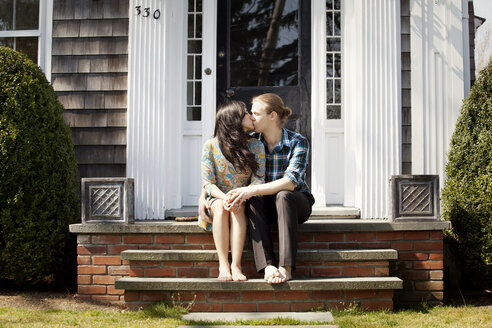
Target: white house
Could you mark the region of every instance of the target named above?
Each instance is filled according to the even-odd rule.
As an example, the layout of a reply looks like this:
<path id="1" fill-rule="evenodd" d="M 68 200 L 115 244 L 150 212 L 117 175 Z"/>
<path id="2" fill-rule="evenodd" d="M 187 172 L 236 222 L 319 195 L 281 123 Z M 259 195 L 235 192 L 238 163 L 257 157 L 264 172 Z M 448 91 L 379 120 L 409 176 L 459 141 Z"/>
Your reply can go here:
<path id="1" fill-rule="evenodd" d="M 263 92 L 278 92 L 294 110 L 295 118 L 289 125 L 307 136 L 311 144 L 310 185 L 319 209 L 334 204 L 359 210 L 361 218 L 387 218 L 388 178 L 400 174 L 438 174 L 442 185 L 449 142 L 462 102 L 469 90 L 468 0 L 272 0 L 268 1 L 186 0 L 41 0 L 12 2 L 0 8 L 0 43 L 27 52 L 45 70 L 66 109 L 65 118 L 71 126 L 81 177 L 122 176 L 135 178 L 136 219 L 163 219 L 167 210 L 196 205 L 201 183 L 199 169 L 201 146 L 212 134 L 217 105 L 225 96 L 248 101 L 253 95 Z"/>

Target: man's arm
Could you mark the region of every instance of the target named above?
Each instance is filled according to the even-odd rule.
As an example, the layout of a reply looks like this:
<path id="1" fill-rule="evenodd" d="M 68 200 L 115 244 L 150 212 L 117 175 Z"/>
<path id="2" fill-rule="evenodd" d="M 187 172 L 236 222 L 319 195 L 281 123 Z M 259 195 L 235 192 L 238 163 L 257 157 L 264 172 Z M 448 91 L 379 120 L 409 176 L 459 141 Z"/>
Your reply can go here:
<path id="1" fill-rule="evenodd" d="M 227 193 L 226 198 L 226 203 L 229 206 L 233 206 L 241 203 L 254 196 L 263 195 L 272 195 L 277 193 L 282 190 L 293 191 L 295 187 L 294 183 L 287 177 L 284 177 L 264 184 L 256 185 L 252 185 L 245 187 L 237 188 Z"/>

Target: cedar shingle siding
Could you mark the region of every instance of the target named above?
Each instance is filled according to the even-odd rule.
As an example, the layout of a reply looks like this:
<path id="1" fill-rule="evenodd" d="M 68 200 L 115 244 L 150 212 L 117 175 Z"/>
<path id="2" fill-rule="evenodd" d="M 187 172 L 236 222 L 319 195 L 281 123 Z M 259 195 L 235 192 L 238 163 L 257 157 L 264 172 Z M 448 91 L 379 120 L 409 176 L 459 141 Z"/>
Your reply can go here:
<path id="1" fill-rule="evenodd" d="M 126 175 L 126 121 L 127 101 L 129 0 L 55 0 L 53 18 L 52 79 L 53 86 L 65 108 L 64 119 L 71 127 L 80 177 L 118 177 Z"/>

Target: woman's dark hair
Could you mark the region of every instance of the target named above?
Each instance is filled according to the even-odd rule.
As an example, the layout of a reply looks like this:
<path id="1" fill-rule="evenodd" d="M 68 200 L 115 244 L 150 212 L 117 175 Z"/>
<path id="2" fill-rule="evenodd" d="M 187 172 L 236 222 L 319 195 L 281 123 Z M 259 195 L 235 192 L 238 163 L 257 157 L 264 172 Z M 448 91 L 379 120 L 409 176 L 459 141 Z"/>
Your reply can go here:
<path id="1" fill-rule="evenodd" d="M 248 149 L 249 135 L 243 130 L 242 123 L 243 117 L 247 112 L 247 108 L 244 102 L 232 100 L 225 103 L 221 104 L 217 112 L 214 135 L 218 140 L 221 151 L 225 157 L 234 167 L 237 171 L 245 173 L 250 171 L 255 175 L 258 168 L 258 164 L 253 153 Z"/>

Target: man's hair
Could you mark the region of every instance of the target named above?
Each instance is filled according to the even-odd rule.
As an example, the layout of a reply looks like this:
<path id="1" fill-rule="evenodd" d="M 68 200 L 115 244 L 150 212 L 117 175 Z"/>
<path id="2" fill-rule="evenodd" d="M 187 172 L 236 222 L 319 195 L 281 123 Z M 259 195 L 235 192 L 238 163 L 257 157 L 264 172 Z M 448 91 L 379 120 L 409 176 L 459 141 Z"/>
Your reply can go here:
<path id="1" fill-rule="evenodd" d="M 291 116 L 292 112 L 291 108 L 284 105 L 282 98 L 276 94 L 272 93 L 266 93 L 254 97 L 251 102 L 259 101 L 266 105 L 266 113 L 269 114 L 274 111 L 277 113 L 280 120 L 281 128 L 285 125 L 289 117 Z"/>

